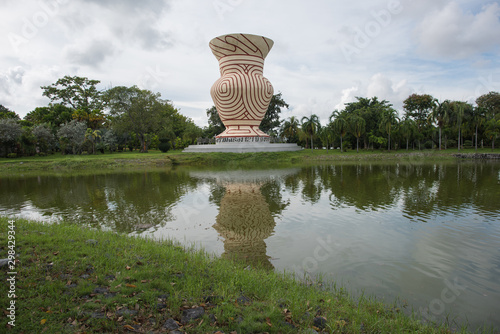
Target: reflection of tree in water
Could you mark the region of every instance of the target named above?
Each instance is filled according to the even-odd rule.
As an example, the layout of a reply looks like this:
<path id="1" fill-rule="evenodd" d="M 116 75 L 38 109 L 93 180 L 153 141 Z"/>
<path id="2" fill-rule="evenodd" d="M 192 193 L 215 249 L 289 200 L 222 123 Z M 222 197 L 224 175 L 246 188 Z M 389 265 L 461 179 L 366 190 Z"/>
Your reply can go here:
<path id="1" fill-rule="evenodd" d="M 346 206 L 354 206 L 359 209 L 364 210 L 372 210 L 382 206 L 386 206 L 393 203 L 396 190 L 393 185 L 398 182 L 396 174 L 392 171 L 390 166 L 356 165 L 341 165 L 336 165 L 309 167 L 307 169 L 316 169 L 316 174 L 324 188 L 330 192 L 330 199 L 334 208 Z"/>
<path id="2" fill-rule="evenodd" d="M 266 245 L 264 240 L 271 236 L 274 230 L 275 222 L 270 210 L 269 206 L 261 192 L 259 185 L 246 183 L 232 183 L 226 185 L 226 192 L 220 203 L 220 210 L 216 220 L 214 227 L 224 239 L 224 250 L 223 257 L 236 258 L 242 259 L 251 264 L 261 266 L 269 269 L 273 269 L 266 252 Z"/>
<path id="3" fill-rule="evenodd" d="M 297 173 L 286 176 L 283 182 L 286 189 L 290 191 L 293 194 L 301 193 L 303 199 L 308 202 L 312 203 L 316 203 L 320 198 L 323 185 L 322 186 L 321 181 L 318 177 L 318 173 L 319 169 L 316 167 L 304 167 Z"/>
<path id="4" fill-rule="evenodd" d="M 317 202 L 322 189 L 330 192 L 330 200 L 334 209 L 349 206 L 353 206 L 362 210 L 375 210 L 394 205 L 401 201 L 403 211 L 410 216 L 417 216 L 426 215 L 438 209 L 454 208 L 461 207 L 465 204 L 472 204 L 483 210 L 491 212 L 498 212 L 500 189 L 498 185 L 498 163 L 483 163 L 475 162 L 463 163 L 445 162 L 437 164 L 403 162 L 387 164 L 380 163 L 352 164 L 344 164 L 304 167 L 298 174 L 287 177 L 284 182 L 286 189 L 293 193 L 301 192 L 303 200 L 313 203 Z"/>
<path id="5" fill-rule="evenodd" d="M 420 183 L 416 177 L 409 177 L 405 184 L 405 209 L 409 214 L 430 213 L 434 211 L 438 208 L 454 211 L 458 208 L 468 204 L 480 208 L 479 212 L 499 212 L 500 190 L 498 184 L 498 163 L 460 162 L 459 163 L 432 165 L 426 165 L 421 167 L 419 173 Z M 414 196 L 418 199 L 413 200 Z"/>
<path id="6" fill-rule="evenodd" d="M 190 177 L 186 172 L 164 171 L 162 172 L 143 172 L 93 175 L 36 177 L 23 179 L 21 183 L 20 179 L 3 180 L 8 184 L 7 188 L 22 186 L 22 190 L 17 189 L 16 193 L 24 194 L 24 201 L 28 201 L 46 215 L 56 214 L 66 220 L 90 225 L 96 227 L 103 227 L 122 232 L 130 232 L 136 230 L 136 226 L 140 224 L 147 224 L 158 225 L 172 219 L 171 208 L 188 190 L 197 188 L 199 181 Z"/>

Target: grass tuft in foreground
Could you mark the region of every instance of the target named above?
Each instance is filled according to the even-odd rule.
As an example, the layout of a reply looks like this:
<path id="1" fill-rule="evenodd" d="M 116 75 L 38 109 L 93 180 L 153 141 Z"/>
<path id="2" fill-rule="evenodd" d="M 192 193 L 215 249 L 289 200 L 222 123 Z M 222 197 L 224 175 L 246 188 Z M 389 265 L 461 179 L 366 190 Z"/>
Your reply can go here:
<path id="1" fill-rule="evenodd" d="M 88 229 L 68 224 L 45 225 L 16 219 L 15 226 L 16 276 L 16 311 L 15 327 L 8 327 L 8 317 L 2 316 L 0 323 L 2 333 L 7 327 L 11 333 L 166 333 L 175 330 L 185 333 L 317 333 L 451 333 L 445 326 L 427 326 L 401 313 L 398 309 L 370 300 L 354 301 L 341 289 L 329 292 L 314 286 L 308 286 L 285 275 L 254 268 L 250 269 L 243 264 L 212 257 L 200 251 L 187 250 L 169 241 L 160 242 Z M 0 258 L 7 257 L 8 218 L 0 218 Z M 8 290 L 7 283 L 0 286 L 2 309 L 6 310 Z M 3 267 L 0 274 L 4 283 L 9 269 Z"/>

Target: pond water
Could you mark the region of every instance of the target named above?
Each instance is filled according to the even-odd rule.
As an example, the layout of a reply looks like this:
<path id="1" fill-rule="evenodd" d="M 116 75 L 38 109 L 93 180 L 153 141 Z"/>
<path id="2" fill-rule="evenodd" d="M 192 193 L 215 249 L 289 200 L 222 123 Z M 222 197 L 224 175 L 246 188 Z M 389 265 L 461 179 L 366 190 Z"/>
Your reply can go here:
<path id="1" fill-rule="evenodd" d="M 251 264 L 258 263 L 270 269 L 297 273 L 301 278 L 314 280 L 320 275 L 326 280 L 334 280 L 358 295 L 374 295 L 391 304 L 397 299 L 407 312 L 413 310 L 425 320 L 440 322 L 447 318 L 452 325 L 468 323 L 471 329 L 484 325 L 500 328 L 500 185 L 500 163 L 467 161 L 436 163 L 350 163 L 266 170 L 195 169 L 153 170 L 99 174 L 24 176 L 0 177 L 0 215 L 51 222 L 63 219 L 101 228 L 135 234 L 143 234 L 160 239 L 171 238 L 187 245 L 193 244 L 219 256 L 243 258 Z"/>

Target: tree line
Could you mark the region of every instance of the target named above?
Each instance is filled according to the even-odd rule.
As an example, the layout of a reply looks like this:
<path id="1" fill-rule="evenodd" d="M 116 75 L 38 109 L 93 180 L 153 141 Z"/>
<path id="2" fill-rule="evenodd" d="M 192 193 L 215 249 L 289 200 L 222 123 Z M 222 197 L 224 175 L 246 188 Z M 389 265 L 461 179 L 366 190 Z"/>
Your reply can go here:
<path id="1" fill-rule="evenodd" d="M 0 157 L 10 157 L 49 154 L 58 151 L 64 154 L 73 154 L 122 151 L 127 149 L 146 152 L 150 149 L 159 149 L 164 152 L 170 149 L 181 149 L 197 142 L 197 138 L 211 138 L 223 131 L 224 127 L 214 106 L 206 110 L 209 126 L 201 128 L 175 108 L 171 101 L 162 99 L 160 94 L 134 86 L 130 87 L 120 86 L 100 91 L 96 88 L 100 81 L 76 76 L 65 76 L 49 86 L 41 86 L 42 94 L 51 100 L 46 107 L 37 107 L 22 119 L 14 112 L 0 105 Z M 273 96 L 267 112 L 260 126 L 261 130 L 284 142 L 296 143 L 309 149 L 338 147 L 342 151 L 353 149 L 414 149 L 483 147 L 490 144 L 493 149 L 500 132 L 500 93 L 491 92 L 477 98 L 475 106 L 465 102 L 448 100 L 440 101 L 427 94 L 413 94 L 404 101 L 404 113 L 402 118 L 389 102 L 375 97 L 369 98 L 357 97 L 355 102 L 345 103 L 345 109 L 333 111 L 325 127 L 321 125 L 319 117 L 314 114 L 300 118 L 293 116 L 285 120 L 280 119 L 281 109 L 289 107 L 279 92 Z"/>
<path id="2" fill-rule="evenodd" d="M 467 102 L 446 100 L 441 101 L 428 94 L 413 94 L 406 99 L 403 104 L 404 111 L 402 118 L 389 102 L 385 100 L 379 101 L 377 97 L 368 98 L 356 97 L 357 101 L 345 104 L 345 109 L 333 111 L 329 118 L 327 125 L 321 126 L 319 117 L 314 114 L 300 118 L 293 116 L 284 121 L 279 130 L 279 134 L 289 142 L 294 142 L 310 148 L 337 147 L 343 152 L 347 149 L 391 149 L 440 149 L 455 148 L 459 149 L 483 147 L 489 145 L 494 149 L 496 140 L 500 134 L 500 94 L 496 92 L 490 92 L 477 98 L 475 106 Z"/>
<path id="3" fill-rule="evenodd" d="M 0 105 L 0 156 L 11 157 L 23 155 L 48 154 L 57 151 L 67 154 L 73 154 L 122 151 L 126 149 L 146 152 L 151 148 L 158 148 L 165 152 L 172 148 L 182 148 L 192 143 L 203 134 L 201 129 L 190 119 L 181 114 L 170 101 L 161 99 L 160 94 L 134 86 L 130 87 L 120 86 L 100 91 L 96 87 L 101 81 L 75 76 L 65 76 L 49 86 L 42 86 L 42 95 L 50 99 L 48 106 L 35 108 L 22 119 L 14 112 Z"/>

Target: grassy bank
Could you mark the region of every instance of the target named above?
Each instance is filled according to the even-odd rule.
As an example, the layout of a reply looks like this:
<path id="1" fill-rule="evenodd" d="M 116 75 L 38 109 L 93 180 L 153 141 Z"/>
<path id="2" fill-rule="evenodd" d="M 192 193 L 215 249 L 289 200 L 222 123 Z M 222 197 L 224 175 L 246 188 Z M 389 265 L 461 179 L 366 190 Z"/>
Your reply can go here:
<path id="1" fill-rule="evenodd" d="M 43 157 L 26 157 L 11 159 L 0 158 L 0 172 L 27 171 L 33 170 L 58 171 L 63 171 L 99 169 L 107 169 L 112 170 L 122 168 L 164 167 L 177 165 L 186 166 L 222 166 L 226 167 L 264 166 L 287 165 L 344 161 L 416 161 L 449 160 L 455 159 L 454 154 L 458 153 L 456 149 L 443 151 L 430 150 L 426 151 L 406 151 L 402 150 L 389 152 L 375 151 L 362 151 L 358 153 L 352 151 L 341 153 L 337 150 L 304 150 L 293 152 L 249 153 L 240 154 L 236 153 L 184 153 L 180 151 L 173 151 L 166 153 L 155 151 L 143 154 L 136 152 L 126 152 L 110 154 L 84 155 L 77 156 L 56 154 Z M 500 150 L 483 149 L 477 152 L 484 153 L 500 153 Z M 460 153 L 475 153 L 473 149 L 460 151 Z"/>
<path id="2" fill-rule="evenodd" d="M 10 319 L 2 314 L 0 327 L 14 333 L 164 333 L 176 328 L 182 333 L 320 333 L 451 333 L 446 327 L 426 326 L 406 316 L 394 305 L 385 305 L 372 300 L 353 301 L 342 288 L 328 292 L 316 285 L 306 285 L 287 276 L 208 256 L 200 251 L 186 250 L 171 242 L 159 242 L 87 229 L 70 224 L 48 225 L 20 220 L 15 220 L 15 249 L 17 256 L 15 268 L 1 268 L 2 282 L 11 277 L 15 277 L 15 327 L 8 327 Z M 7 257 L 8 220 L 0 217 L 0 258 Z M 2 309 L 7 310 L 9 284 L 2 284 L 0 289 Z M 7 270 L 16 271 L 17 275 L 7 275 Z"/>

